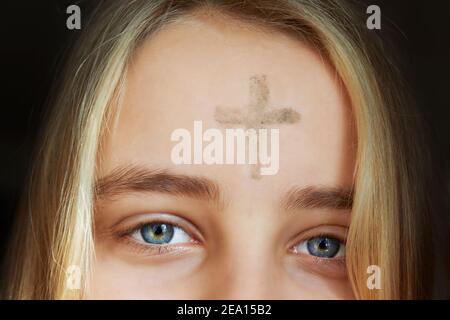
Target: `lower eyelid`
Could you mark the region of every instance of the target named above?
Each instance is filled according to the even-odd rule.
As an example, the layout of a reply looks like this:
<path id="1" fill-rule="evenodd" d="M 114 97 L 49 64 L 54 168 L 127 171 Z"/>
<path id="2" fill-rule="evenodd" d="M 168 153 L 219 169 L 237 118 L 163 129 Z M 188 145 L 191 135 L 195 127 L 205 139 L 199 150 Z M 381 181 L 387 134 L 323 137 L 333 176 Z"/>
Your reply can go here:
<path id="1" fill-rule="evenodd" d="M 294 255 L 295 262 L 298 267 L 309 272 L 313 273 L 327 277 L 334 278 L 343 278 L 347 277 L 347 273 L 346 262 L 345 257 L 333 258 L 322 258 L 314 256 L 307 254 L 298 253 Z"/>
<path id="2" fill-rule="evenodd" d="M 174 244 L 164 244 L 158 245 L 147 243 L 141 242 L 135 239 L 130 236 L 125 236 L 120 240 L 122 244 L 132 249 L 133 253 L 140 255 L 147 256 L 170 255 L 176 255 L 180 254 L 185 253 L 191 250 L 194 245 L 197 245 L 194 242 Z"/>

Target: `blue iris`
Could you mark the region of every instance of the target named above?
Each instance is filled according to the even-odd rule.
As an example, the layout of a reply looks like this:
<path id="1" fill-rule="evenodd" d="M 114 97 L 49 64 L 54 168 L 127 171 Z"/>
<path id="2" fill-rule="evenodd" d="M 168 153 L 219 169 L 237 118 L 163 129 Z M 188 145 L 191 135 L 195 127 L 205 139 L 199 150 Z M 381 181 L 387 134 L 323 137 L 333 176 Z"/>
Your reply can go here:
<path id="1" fill-rule="evenodd" d="M 161 223 L 152 223 L 143 226 L 140 230 L 143 239 L 147 242 L 153 244 L 165 244 L 169 243 L 172 239 L 174 235 L 174 226 L 169 224 Z"/>
<path id="2" fill-rule="evenodd" d="M 339 240 L 332 238 L 320 236 L 321 237 L 316 237 L 311 239 L 307 241 L 307 247 L 308 251 L 311 255 L 323 258 L 333 258 L 339 252 L 341 244 Z"/>

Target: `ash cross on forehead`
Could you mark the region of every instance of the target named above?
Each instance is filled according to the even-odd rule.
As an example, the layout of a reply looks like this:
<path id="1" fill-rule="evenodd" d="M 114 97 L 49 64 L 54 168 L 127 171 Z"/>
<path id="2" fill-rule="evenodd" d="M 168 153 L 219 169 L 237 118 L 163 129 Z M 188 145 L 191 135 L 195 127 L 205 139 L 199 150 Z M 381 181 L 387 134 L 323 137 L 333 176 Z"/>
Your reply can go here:
<path id="1" fill-rule="evenodd" d="M 265 75 L 256 75 L 249 78 L 250 85 L 249 90 L 250 100 L 247 106 L 244 110 L 237 108 L 230 108 L 219 106 L 216 107 L 215 112 L 215 120 L 219 123 L 225 125 L 242 125 L 249 129 L 253 129 L 257 130 L 270 125 L 281 124 L 293 124 L 298 122 L 300 118 L 299 113 L 290 108 L 273 108 L 269 107 L 269 90 Z M 256 166 L 253 167 L 252 178 L 260 178 L 260 163 L 258 162 Z"/>

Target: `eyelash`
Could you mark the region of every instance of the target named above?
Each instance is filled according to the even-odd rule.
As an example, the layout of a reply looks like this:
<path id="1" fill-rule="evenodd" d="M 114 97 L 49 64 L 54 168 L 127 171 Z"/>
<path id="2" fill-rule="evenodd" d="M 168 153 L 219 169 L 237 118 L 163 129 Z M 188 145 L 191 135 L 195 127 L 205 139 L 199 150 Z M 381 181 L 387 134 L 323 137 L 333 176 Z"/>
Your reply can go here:
<path id="1" fill-rule="evenodd" d="M 186 244 L 191 245 L 198 245 L 200 242 L 184 227 L 177 223 L 173 222 L 158 220 L 147 220 L 149 221 L 144 221 L 118 232 L 117 235 L 118 240 L 129 246 L 134 249 L 135 253 L 145 255 L 161 255 L 173 253 L 180 253 L 184 249 L 181 247 L 187 248 Z M 178 243 L 176 244 L 154 244 L 141 242 L 133 238 L 133 234 L 139 232 L 143 227 L 153 223 L 160 223 L 169 224 L 175 227 L 182 229 L 192 240 L 190 243 L 186 242 L 183 246 Z"/>
<path id="2" fill-rule="evenodd" d="M 295 256 L 301 258 L 296 260 L 300 267 L 308 270 L 315 273 L 320 274 L 324 274 L 328 276 L 333 275 L 336 277 L 345 277 L 347 268 L 346 265 L 346 257 L 345 255 L 341 257 L 324 258 L 303 253 L 296 252 L 294 248 L 303 242 L 309 241 L 314 238 L 321 237 L 333 238 L 339 240 L 340 244 L 346 246 L 346 236 L 344 236 L 326 232 L 320 232 L 316 234 L 312 233 L 298 241 L 293 245 L 289 247 L 289 251 Z"/>
<path id="3" fill-rule="evenodd" d="M 294 252 L 297 251 L 293 248 L 299 246 L 299 244 L 309 241 L 315 238 L 321 238 L 321 237 L 325 238 L 329 238 L 338 240 L 340 245 L 346 246 L 346 239 L 342 239 L 342 237 L 334 234 L 328 233 L 318 233 L 310 236 L 301 240 L 296 242 L 296 244 L 290 247 L 290 251 L 295 253 L 293 254 L 301 254 L 303 253 Z M 335 260 L 340 259 L 340 257 L 336 258 L 332 257 L 333 258 L 324 258 L 316 257 L 323 260 Z"/>
<path id="4" fill-rule="evenodd" d="M 164 256 L 181 254 L 189 249 L 193 245 L 198 245 L 202 243 L 184 226 L 180 223 L 174 222 L 169 219 L 148 219 L 123 230 L 117 233 L 119 240 L 124 244 L 133 249 L 134 253 L 138 255 L 149 256 Z M 341 257 L 323 258 L 309 254 L 296 252 L 294 248 L 299 246 L 303 242 L 309 241 L 314 238 L 321 237 L 333 238 L 339 241 L 340 245 L 346 245 L 346 238 L 335 234 L 326 232 L 312 233 L 307 235 L 309 237 L 304 237 L 290 246 L 288 251 L 295 256 L 299 257 L 298 262 L 302 267 L 308 268 L 315 272 L 322 273 L 337 273 L 342 274 L 346 269 L 345 256 Z M 133 234 L 139 232 L 143 227 L 155 223 L 169 224 L 181 229 L 193 240 L 191 242 L 171 244 L 155 244 L 140 242 L 133 237 Z"/>

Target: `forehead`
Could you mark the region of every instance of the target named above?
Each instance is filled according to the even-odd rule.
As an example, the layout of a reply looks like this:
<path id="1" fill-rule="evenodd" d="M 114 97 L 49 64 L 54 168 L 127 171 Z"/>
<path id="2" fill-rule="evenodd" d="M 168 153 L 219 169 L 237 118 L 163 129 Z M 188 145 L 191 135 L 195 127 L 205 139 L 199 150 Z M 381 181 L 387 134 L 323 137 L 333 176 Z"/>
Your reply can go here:
<path id="1" fill-rule="evenodd" d="M 100 168 L 102 176 L 120 165 L 135 164 L 173 168 L 180 172 L 204 175 L 225 183 L 232 183 L 248 176 L 246 166 L 223 166 L 218 170 L 217 166 L 197 165 L 193 166 L 185 165 L 175 167 L 171 160 L 171 150 L 175 143 L 170 140 L 172 132 L 181 127 L 193 132 L 194 121 L 202 120 L 204 128 L 225 128 L 215 121 L 215 111 L 218 106 L 244 110 L 250 104 L 250 81 L 257 75 L 265 77 L 268 93 L 267 105 L 271 108 L 291 108 L 300 114 L 301 120 L 294 124 L 277 124 L 269 126 L 280 130 L 280 168 L 278 174 L 255 182 L 262 186 L 269 182 L 272 187 L 295 184 L 300 185 L 336 185 L 343 186 L 351 184 L 354 161 L 354 135 L 352 127 L 351 110 L 345 93 L 334 70 L 314 51 L 297 39 L 282 33 L 264 31 L 232 22 L 208 19 L 191 19 L 169 25 L 146 41 L 136 53 L 128 71 L 124 96 L 114 128 L 108 133 Z"/>

